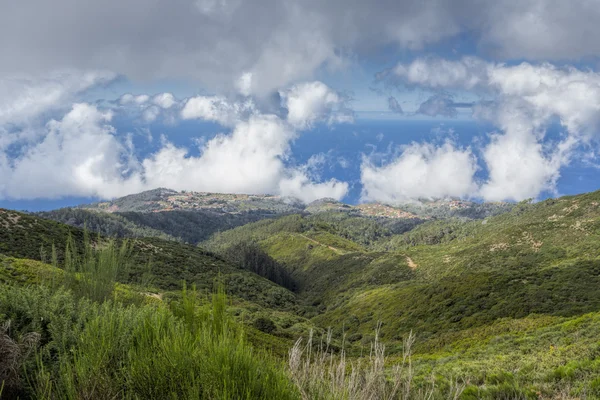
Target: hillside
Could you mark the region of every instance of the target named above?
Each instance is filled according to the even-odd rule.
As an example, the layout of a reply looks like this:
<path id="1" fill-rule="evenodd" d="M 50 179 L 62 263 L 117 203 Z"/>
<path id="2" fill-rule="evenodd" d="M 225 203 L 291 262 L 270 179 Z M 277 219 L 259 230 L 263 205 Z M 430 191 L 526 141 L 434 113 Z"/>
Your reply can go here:
<path id="1" fill-rule="evenodd" d="M 140 238 L 132 241 L 133 247 L 133 261 L 132 280 L 138 279 L 149 265 L 154 278 L 153 282 L 158 291 L 167 291 L 181 288 L 182 281 L 186 281 L 189 285 L 195 284 L 200 290 L 210 290 L 215 279 L 220 275 L 226 284 L 229 292 L 234 296 L 266 306 L 285 309 L 294 308 L 295 296 L 289 291 L 249 271 L 244 270 L 227 262 L 223 258 L 195 246 L 154 238 Z M 67 240 L 70 234 L 81 247 L 84 234 L 83 230 L 34 216 L 0 208 L 0 254 L 11 257 L 36 260 L 47 262 L 51 260 L 53 245 L 60 262 L 63 258 Z"/>
<path id="2" fill-rule="evenodd" d="M 80 208 L 98 210 L 109 212 L 160 212 L 177 210 L 190 211 L 205 210 L 223 213 L 234 213 L 257 212 L 268 214 L 277 214 L 299 212 L 305 207 L 297 200 L 278 196 L 264 195 L 229 194 L 195 192 L 180 192 L 163 188 L 157 189 L 127 196 L 110 201 L 96 203 L 80 206 Z"/>
<path id="3" fill-rule="evenodd" d="M 600 371 L 599 332 L 600 323 L 600 192 L 507 206 L 433 202 L 426 207 L 439 211 L 421 214 L 383 205 L 350 206 L 327 199 L 306 206 L 301 212 L 276 215 L 215 233 L 198 247 L 179 243 L 159 228 L 150 233 L 164 238 L 135 239 L 137 263 L 142 266 L 149 251 L 156 265 L 156 290 L 175 295 L 182 279 L 206 289 L 219 273 L 224 276 L 228 291 L 236 299 L 232 310 L 238 319 L 276 335 L 253 339 L 283 356 L 295 337 L 306 336 L 311 327 L 320 335 L 330 327 L 331 349 L 345 348 L 349 357 L 360 357 L 377 339 L 386 343 L 389 363 L 400 362 L 410 333 L 416 336 L 413 360 L 415 384 L 424 389 L 435 375 L 437 389 L 452 388 L 457 378 L 464 379 L 463 398 L 555 398 L 560 392 L 567 398 L 600 395 L 600 382 L 594 379 Z M 61 249 L 69 233 L 80 238 L 83 231 L 37 217 L 4 210 L 0 214 L 0 253 L 17 258 L 46 259 L 53 240 Z M 176 225 L 182 216 L 196 211 L 176 211 L 112 213 L 75 209 L 62 213 L 85 211 L 99 216 L 95 230 L 108 231 L 104 222 L 130 213 L 137 216 L 158 215 Z M 38 269 L 19 267 L 20 274 L 28 273 L 33 280 Z M 473 218 L 459 215 L 470 207 Z M 124 230 L 120 236 L 136 236 Z M 288 285 L 289 291 L 273 282 Z"/>
<path id="4" fill-rule="evenodd" d="M 508 212 L 480 220 L 469 220 L 453 218 L 426 221 L 400 234 L 393 233 L 382 225 L 360 226 L 346 213 L 330 212 L 326 220 L 317 215 L 288 217 L 246 225 L 217 235 L 203 245 L 219 253 L 232 242 L 254 240 L 271 256 L 285 266 L 299 283 L 299 299 L 318 308 L 313 320 L 316 325 L 333 327 L 334 337 L 343 338 L 359 348 L 373 341 L 374 329 L 381 320 L 380 337 L 389 343 L 398 343 L 388 348 L 392 352 L 401 350 L 401 339 L 412 331 L 418 338 L 419 367 L 425 371 L 433 368 L 457 372 L 456 368 L 479 376 L 481 384 L 490 383 L 483 370 L 499 371 L 496 363 L 500 354 L 506 354 L 501 368 L 510 368 L 510 374 L 496 382 L 509 385 L 541 379 L 564 385 L 564 370 L 591 368 L 569 364 L 569 349 L 575 350 L 573 342 L 578 335 L 591 335 L 591 342 L 579 343 L 575 348 L 585 354 L 586 363 L 594 362 L 596 355 L 587 348 L 599 338 L 580 322 L 573 322 L 573 329 L 566 321 L 596 321 L 600 304 L 600 192 L 533 203 L 521 202 Z M 526 370 L 544 346 L 555 351 L 553 356 L 545 358 L 534 374 Z M 570 372 L 573 386 L 589 372 Z M 356 226 L 351 234 L 343 229 L 348 226 Z M 516 344 L 525 339 L 529 345 Z M 539 335 L 553 339 L 542 340 Z M 491 344 L 507 342 L 504 346 Z M 372 240 L 361 240 L 370 235 Z M 531 351 L 535 356 L 525 357 Z"/>
<path id="5" fill-rule="evenodd" d="M 455 217 L 465 219 L 479 219 L 508 210 L 513 206 L 505 203 L 477 203 L 453 200 L 421 202 L 396 206 L 373 203 L 354 205 L 345 204 L 332 199 L 320 199 L 306 205 L 295 199 L 266 195 L 227 194 L 192 192 L 179 192 L 161 188 L 108 201 L 75 207 L 37 213 L 39 216 L 81 228 L 86 227 L 91 230 L 108 236 L 127 237 L 155 237 L 195 244 L 208 239 L 214 234 L 253 222 L 292 214 L 315 215 L 321 214 L 342 213 L 353 217 L 377 221 L 378 225 L 392 227 L 392 233 L 399 233 L 429 219 Z"/>
<path id="6" fill-rule="evenodd" d="M 332 218 L 329 225 L 311 216 L 288 218 L 251 224 L 217 235 L 204 245 L 218 252 L 230 242 L 255 240 L 274 258 L 288 268 L 300 283 L 308 302 L 322 302 L 324 313 L 318 317 L 320 322 L 345 327 L 352 333 L 367 333 L 377 319 L 387 320 L 383 333 L 400 332 L 418 328 L 429 334 L 448 329 L 455 330 L 485 324 L 504 317 L 520 318 L 533 313 L 547 313 L 569 316 L 599 309 L 600 255 L 600 223 L 599 192 L 575 197 L 550 200 L 535 204 L 520 204 L 513 211 L 483 220 L 470 221 L 452 220 L 426 222 L 402 234 L 393 234 L 381 227 L 373 233 L 372 245 L 360 245 L 360 237 L 369 230 L 359 226 L 354 235 L 342 233 L 344 217 Z"/>

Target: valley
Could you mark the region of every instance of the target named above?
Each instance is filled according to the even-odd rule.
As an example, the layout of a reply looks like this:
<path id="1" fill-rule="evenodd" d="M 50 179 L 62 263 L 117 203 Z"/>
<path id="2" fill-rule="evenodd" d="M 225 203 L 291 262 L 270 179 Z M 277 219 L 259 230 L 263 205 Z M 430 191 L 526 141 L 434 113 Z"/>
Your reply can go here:
<path id="1" fill-rule="evenodd" d="M 198 310 L 209 308 L 216 281 L 222 286 L 231 323 L 243 329 L 248 344 L 277 365 L 288 363 L 289 352 L 298 338 L 325 338 L 332 360 L 343 355 L 353 361 L 368 360 L 374 343 L 385 343 L 384 377 L 405 360 L 408 338 L 412 338 L 410 373 L 412 398 L 434 397 L 445 398 L 452 392 L 460 399 L 492 398 L 595 398 L 600 395 L 600 225 L 600 192 L 534 202 L 508 203 L 473 203 L 453 200 L 390 206 L 379 204 L 348 205 L 326 199 L 307 204 L 274 196 L 217 195 L 159 189 L 108 202 L 35 214 L 0 210 L 0 285 L 6 291 L 49 285 L 49 276 L 62 276 L 75 251 L 84 260 L 90 241 L 99 252 L 110 243 L 131 245 L 130 267 L 126 275 L 117 277 L 113 301 L 138 307 L 183 307 L 191 286 L 198 295 Z M 0 319 L 16 312 L 0 307 Z M 21 324 L 24 333 L 32 326 Z"/>

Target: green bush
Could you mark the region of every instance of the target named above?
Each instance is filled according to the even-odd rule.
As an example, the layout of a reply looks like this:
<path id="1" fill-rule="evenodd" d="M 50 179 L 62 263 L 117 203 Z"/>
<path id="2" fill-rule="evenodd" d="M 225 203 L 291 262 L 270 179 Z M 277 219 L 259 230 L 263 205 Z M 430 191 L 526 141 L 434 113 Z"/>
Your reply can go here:
<path id="1" fill-rule="evenodd" d="M 271 333 L 275 331 L 276 327 L 275 323 L 270 319 L 266 317 L 258 317 L 254 322 L 254 327 L 259 330 L 266 333 Z"/>
<path id="2" fill-rule="evenodd" d="M 10 320 L 15 341 L 27 334 L 36 333 L 40 336 L 38 358 L 32 353 L 23 360 L 18 383 L 5 392 L 23 398 L 50 398 L 93 399 L 115 398 L 134 399 L 204 398 L 211 399 L 298 399 L 296 390 L 283 368 L 266 355 L 254 350 L 244 339 L 243 330 L 227 317 L 225 310 L 227 299 L 222 289 L 214 293 L 212 304 L 200 305 L 193 294 L 184 295 L 179 305 L 174 305 L 172 309 L 187 312 L 187 316 L 171 310 L 165 305 L 125 306 L 111 301 L 92 303 L 86 298 L 77 299 L 70 291 L 59 289 L 55 292 L 43 287 L 18 287 L 0 285 L 0 325 Z"/>

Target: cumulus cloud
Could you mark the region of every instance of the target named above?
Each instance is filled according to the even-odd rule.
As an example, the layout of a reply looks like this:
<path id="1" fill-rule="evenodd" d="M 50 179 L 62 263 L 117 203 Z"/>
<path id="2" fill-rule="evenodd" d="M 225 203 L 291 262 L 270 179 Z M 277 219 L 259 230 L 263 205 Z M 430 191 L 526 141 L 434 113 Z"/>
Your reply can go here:
<path id="1" fill-rule="evenodd" d="M 491 142 L 484 150 L 483 158 L 489 170 L 489 179 L 481 186 L 480 195 L 487 200 L 493 201 L 510 200 L 517 201 L 528 198 L 535 198 L 543 191 L 547 190 L 554 191 L 557 180 L 560 176 L 560 168 L 569 161 L 569 150 L 574 144 L 573 140 L 567 140 L 561 143 L 557 148 L 547 152 L 531 132 L 522 132 L 518 134 L 512 133 L 505 135 L 492 135 Z"/>
<path id="2" fill-rule="evenodd" d="M 281 180 L 279 186 L 279 192 L 285 195 L 297 198 L 307 203 L 308 202 L 323 198 L 332 198 L 340 200 L 348 193 L 348 184 L 345 182 L 341 182 L 335 179 L 323 182 L 315 183 L 301 170 L 292 171 L 292 175 Z"/>
<path id="3" fill-rule="evenodd" d="M 419 58 L 408 64 L 400 63 L 389 71 L 385 71 L 380 77 L 394 80 L 396 79 L 411 86 L 426 87 L 434 89 L 451 89 L 455 88 L 468 89 L 473 89 L 482 84 L 482 80 L 485 79 L 488 67 L 487 63 L 480 59 L 472 57 L 466 57 L 459 61 L 451 61 L 435 58 Z"/>
<path id="4" fill-rule="evenodd" d="M 181 111 L 183 117 L 214 121 L 231 127 L 231 132 L 220 134 L 210 140 L 198 142 L 199 156 L 190 155 L 192 149 L 175 146 L 164 136 L 162 145 L 156 152 L 138 160 L 133 145 L 127 136 L 120 135 L 111 124 L 112 112 L 86 103 L 76 104 L 62 119 L 49 121 L 38 135 L 43 139 L 33 145 L 20 147 L 20 156 L 8 163 L 5 151 L 0 151 L 0 198 L 49 198 L 67 196 L 91 196 L 109 198 L 158 187 L 216 192 L 252 193 L 258 194 L 272 193 L 296 197 L 304 201 L 311 201 L 319 197 L 343 198 L 348 189 L 347 184 L 336 180 L 321 181 L 315 172 L 320 162 L 319 156 L 312 158 L 304 165 L 290 165 L 288 161 L 291 143 L 298 135 L 296 127 L 278 115 L 260 113 L 251 106 L 250 100 L 235 103 L 219 97 L 204 97 L 199 96 L 187 100 Z M 162 109 L 174 107 L 168 95 L 149 96 L 141 95 L 122 96 L 120 103 L 142 107 L 144 114 L 158 112 Z M 319 117 L 328 117 L 319 109 L 315 109 Z M 316 119 L 307 112 L 305 117 L 312 121 Z"/>
<path id="5" fill-rule="evenodd" d="M 77 104 L 60 120 L 52 120 L 46 125 L 43 139 L 34 145 L 26 147 L 20 157 L 12 161 L 12 166 L 5 165 L 5 172 L 0 176 L 1 198 L 35 198 L 39 197 L 52 198 L 61 197 L 66 195 L 112 197 L 122 193 L 125 179 L 129 191 L 133 192 L 141 190 L 142 186 L 133 169 L 134 164 L 126 147 L 114 135 L 114 129 L 109 123 L 113 115 L 109 112 L 104 112 L 91 105 L 83 103 Z"/>
<path id="6" fill-rule="evenodd" d="M 219 96 L 198 96 L 187 99 L 181 111 L 181 117 L 184 119 L 200 119 L 215 122 L 227 126 L 235 125 L 235 123 L 245 116 L 258 112 L 255 108 L 253 101 L 249 99 L 242 102 L 230 102 L 225 97 Z"/>
<path id="7" fill-rule="evenodd" d="M 129 104 L 143 105 L 148 102 L 150 98 L 149 96 L 145 94 L 139 95 L 135 95 L 128 93 L 123 95 L 119 98 L 119 103 L 123 105 L 131 105 Z"/>
<path id="8" fill-rule="evenodd" d="M 426 58 L 399 65 L 384 74 L 384 79 L 395 84 L 432 90 L 434 94 L 420 106 L 418 112 L 432 116 L 436 115 L 455 116 L 457 106 L 471 106 L 471 104 L 454 103 L 446 90 L 472 91 L 487 99 L 473 106 L 473 116 L 487 120 L 499 128 L 499 132 L 490 136 L 490 142 L 483 150 L 483 158 L 488 170 L 488 181 L 481 186 L 480 195 L 487 200 L 518 200 L 537 196 L 544 191 L 555 191 L 561 168 L 568 164 L 578 146 L 589 142 L 597 132 L 600 120 L 600 75 L 591 71 L 584 71 L 571 67 L 560 68 L 548 63 L 537 65 L 524 62 L 518 65 L 509 65 L 469 57 L 454 61 Z M 568 136 L 548 145 L 545 139 L 547 127 L 556 119 L 565 128 Z"/>
<path id="9" fill-rule="evenodd" d="M 423 198 L 469 197 L 478 189 L 473 176 L 477 170 L 476 159 L 469 148 L 462 149 L 447 141 L 444 145 L 438 146 L 428 143 L 414 143 L 403 148 L 401 154 L 391 162 L 382 166 L 376 166 L 370 159 L 365 157 L 361 166 L 361 181 L 363 186 L 362 197 L 364 201 L 379 201 L 389 203 L 398 203 Z"/>
<path id="10" fill-rule="evenodd" d="M 168 109 L 172 107 L 178 103 L 172 93 L 162 93 L 156 95 L 152 98 L 152 102 L 156 105 L 164 109 Z"/>
<path id="11" fill-rule="evenodd" d="M 150 96 L 146 94 L 142 94 L 136 95 L 129 93 L 124 94 L 118 99 L 117 103 L 129 113 L 141 118 L 142 122 L 150 123 L 155 121 L 161 116 L 167 116 L 172 120 L 172 112 L 169 111 L 179 103 L 173 94 L 165 92 Z"/>
<path id="12" fill-rule="evenodd" d="M 284 106 L 288 109 L 287 119 L 290 124 L 299 129 L 304 129 L 308 128 L 318 121 L 326 120 L 328 123 L 353 122 L 353 114 L 346 106 L 346 99 L 321 82 L 316 81 L 295 85 L 287 90 L 280 92 Z"/>
<path id="13" fill-rule="evenodd" d="M 597 125 L 600 107 L 600 74 L 590 71 L 582 71 L 572 67 L 560 68 L 548 63 L 537 65 L 526 63 L 512 66 L 504 64 L 494 63 L 468 57 L 457 61 L 451 61 L 436 59 L 418 59 L 409 64 L 399 64 L 394 70 L 394 76 L 407 84 L 435 90 L 457 89 L 468 90 L 474 89 L 495 99 L 493 104 L 488 103 L 487 116 L 497 122 L 510 114 L 533 117 L 533 126 L 541 126 L 550 118 L 555 116 L 560 118 L 562 124 L 573 134 L 582 134 Z"/>
<path id="14" fill-rule="evenodd" d="M 195 187 L 202 187 L 204 191 L 254 193 L 267 193 L 273 190 L 284 171 L 283 157 L 288 153 L 290 140 L 294 137 L 294 132 L 275 116 L 253 116 L 247 121 L 238 122 L 231 135 L 219 135 L 205 144 L 199 157 L 187 157 L 188 150 L 168 144 L 158 152 L 142 162 L 146 180 L 154 187 L 171 187 L 178 190 L 187 188 L 191 185 Z"/>
<path id="15" fill-rule="evenodd" d="M 0 78 L 0 126 L 10 124 L 19 126 L 32 124 L 41 116 L 49 112 L 68 108 L 76 96 L 95 86 L 109 83 L 117 77 L 114 73 L 101 71 L 83 72 L 72 70 L 48 74 L 42 77 L 34 77 L 22 75 Z"/>
<path id="16" fill-rule="evenodd" d="M 252 73 L 250 72 L 244 72 L 238 79 L 236 82 L 236 87 L 240 94 L 244 96 L 250 96 L 252 93 Z"/>

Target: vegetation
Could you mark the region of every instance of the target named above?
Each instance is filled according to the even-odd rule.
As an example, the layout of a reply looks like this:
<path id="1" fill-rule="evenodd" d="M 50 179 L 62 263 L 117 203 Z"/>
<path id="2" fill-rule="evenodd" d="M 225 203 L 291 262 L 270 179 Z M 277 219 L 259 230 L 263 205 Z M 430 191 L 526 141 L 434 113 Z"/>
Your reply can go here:
<path id="1" fill-rule="evenodd" d="M 123 237 L 89 236 L 82 230 L 26 214 L 0 211 L 0 282 L 1 294 L 2 353 L 3 395 L 18 393 L 23 397 L 82 397 L 91 389 L 82 384 L 88 380 L 111 397 L 152 398 L 236 398 L 244 396 L 311 399 L 412 398 L 503 399 L 600 398 L 600 192 L 533 203 L 482 205 L 453 203 L 454 212 L 436 202 L 427 205 L 432 211 L 421 212 L 421 218 L 388 218 L 364 215 L 331 201 L 310 205 L 307 212 L 267 218 L 218 232 L 197 246 L 183 244 L 157 224 L 151 239 L 124 232 Z M 110 351 L 95 355 L 102 342 L 95 332 L 119 334 L 105 344 Z M 177 225 L 178 211 L 139 214 L 140 219 L 155 213 Z M 222 290 L 211 293 L 216 279 L 224 283 L 228 298 Z M 170 376 L 165 366 L 175 359 L 178 366 Z M 259 377 L 247 371 L 261 365 Z M 143 379 L 153 376 L 158 388 Z M 226 372 L 214 366 L 229 365 Z M 219 385 L 205 383 L 220 378 Z M 227 381 L 236 373 L 236 384 Z"/>
<path id="2" fill-rule="evenodd" d="M 297 288 L 293 279 L 288 272 L 284 268 L 265 252 L 255 242 L 240 242 L 229 247 L 224 255 L 229 261 L 245 269 L 253 272 L 269 280 L 293 291 Z"/>
<path id="3" fill-rule="evenodd" d="M 246 338 L 246 327 L 236 322 L 228 311 L 228 301 L 222 284 L 218 282 L 208 301 L 184 284 L 177 300 L 167 301 L 136 291 L 144 287 L 118 284 L 117 279 L 127 280 L 131 246 L 125 241 L 118 248 L 114 239 L 102 244 L 99 239 L 93 244 L 85 231 L 83 246 L 80 250 L 72 236 L 68 237 L 61 267 L 53 250 L 53 266 L 35 262 L 41 279 L 34 285 L 12 273 L 5 274 L 7 280 L 0 287 L 0 369 L 1 395 L 7 398 L 80 399 L 122 398 L 127 399 L 193 399 L 300 399 L 361 398 L 370 393 L 377 396 L 385 393 L 387 398 L 404 398 L 411 395 L 411 375 L 398 372 L 391 383 L 386 379 L 382 346 L 375 340 L 376 357 L 360 365 L 362 369 L 354 371 L 345 379 L 344 361 L 336 366 L 337 380 L 323 390 L 322 371 L 333 371 L 328 359 L 339 359 L 326 348 L 316 359 L 311 358 L 312 340 L 303 351 L 297 343 L 290 352 L 289 368 L 284 367 L 283 361 L 250 344 Z M 262 317 L 255 320 L 255 326 L 267 335 L 277 328 L 271 320 Z M 3 258 L 5 265 L 11 265 L 11 259 Z M 368 389 L 358 389 L 365 381 Z M 340 360 L 346 360 L 343 350 Z"/>
<path id="4" fill-rule="evenodd" d="M 226 262 L 223 258 L 198 247 L 155 238 L 129 240 L 131 256 L 130 280 L 141 281 L 150 264 L 155 289 L 162 292 L 180 289 L 182 281 L 194 284 L 201 290 L 210 290 L 214 279 L 221 274 L 229 294 L 268 307 L 282 309 L 293 309 L 296 301 L 293 293 L 251 272 Z M 62 265 L 67 247 L 67 242 L 72 241 L 77 257 L 84 257 L 83 253 L 85 238 L 84 230 L 26 214 L 0 210 L 0 237 L 0 253 L 12 257 L 50 262 L 54 248 L 58 262 Z M 107 238 L 102 237 L 91 240 L 100 246 L 106 244 Z M 119 248 L 124 241 L 115 240 L 115 246 Z"/>
<path id="5" fill-rule="evenodd" d="M 132 211 L 108 213 L 108 212 L 78 208 L 66 208 L 58 210 L 38 213 L 39 216 L 81 228 L 86 227 L 91 230 L 107 236 L 124 238 L 125 237 L 153 237 L 195 244 L 207 239 L 214 233 L 229 229 L 265 218 L 265 214 L 257 212 L 246 212 L 233 214 L 202 210 L 184 211 L 173 210 L 168 212 L 136 212 Z"/>
<path id="6" fill-rule="evenodd" d="M 180 302 L 165 304 L 126 305 L 118 301 L 93 302 L 87 297 L 76 299 L 69 290 L 62 289 L 52 291 L 46 287 L 26 288 L 5 285 L 0 287 L 0 318 L 4 325 L 0 351 L 5 355 L 0 362 L 0 379 L 4 384 L 4 395 L 8 398 L 67 398 L 79 399 L 116 398 L 164 399 L 169 398 L 270 399 L 274 398 L 291 399 L 299 397 L 285 372 L 274 359 L 252 348 L 244 339 L 242 328 L 231 321 L 225 313 L 226 299 L 222 291 L 214 293 L 212 304 L 199 304 L 193 292 L 189 292 Z"/>

